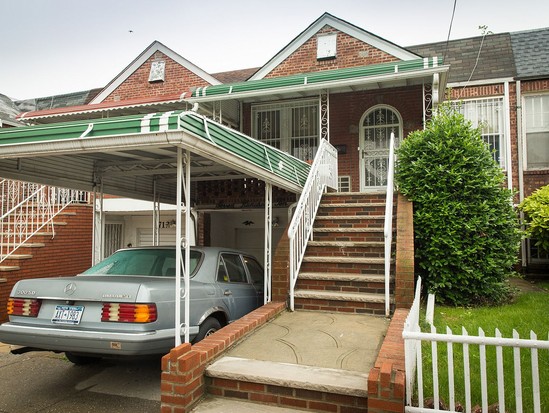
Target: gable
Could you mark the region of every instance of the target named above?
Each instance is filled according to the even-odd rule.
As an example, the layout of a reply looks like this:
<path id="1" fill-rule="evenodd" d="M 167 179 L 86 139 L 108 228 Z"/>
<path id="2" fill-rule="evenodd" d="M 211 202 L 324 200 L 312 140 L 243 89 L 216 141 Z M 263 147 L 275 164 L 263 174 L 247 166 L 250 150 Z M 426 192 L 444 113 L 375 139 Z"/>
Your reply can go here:
<path id="1" fill-rule="evenodd" d="M 256 80 L 264 78 L 316 72 L 324 70 L 339 69 L 404 60 L 413 60 L 419 57 L 415 54 L 409 51 L 329 14 L 325 13 L 252 76 L 249 80 Z M 332 48 L 335 43 L 336 50 L 333 55 L 330 51 L 325 55 L 317 55 L 317 45 L 330 44 L 324 47 Z"/>
<path id="2" fill-rule="evenodd" d="M 192 86 L 198 86 L 215 85 L 221 83 L 216 79 L 162 44 L 155 41 L 102 90 L 90 103 L 95 104 L 105 102 L 121 101 L 138 98 L 156 97 L 166 95 L 180 94 L 186 91 Z M 161 68 L 160 76 L 151 76 L 151 71 L 155 68 Z"/>

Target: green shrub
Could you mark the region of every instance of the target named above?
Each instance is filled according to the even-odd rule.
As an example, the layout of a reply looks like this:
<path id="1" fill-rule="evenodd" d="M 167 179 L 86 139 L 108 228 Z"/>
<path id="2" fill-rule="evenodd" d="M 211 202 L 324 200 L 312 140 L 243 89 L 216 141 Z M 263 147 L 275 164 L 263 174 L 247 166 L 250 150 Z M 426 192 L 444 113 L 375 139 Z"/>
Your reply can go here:
<path id="1" fill-rule="evenodd" d="M 549 252 L 549 185 L 540 188 L 528 197 L 522 201 L 518 208 L 525 213 L 526 232 L 526 236 L 536 240 L 536 244 L 535 245 L 545 252 Z"/>
<path id="2" fill-rule="evenodd" d="M 416 273 L 422 276 L 426 289 L 436 295 L 438 301 L 455 305 L 494 304 L 506 301 L 509 290 L 506 280 L 513 272 L 512 267 L 517 261 L 520 237 L 517 218 L 511 204 L 511 192 L 503 187 L 504 175 L 481 136 L 479 129 L 475 129 L 463 116 L 446 106 L 441 106 L 436 116 L 430 121 L 425 130 L 412 132 L 403 142 L 397 153 L 398 158 L 395 178 L 401 192 L 414 202 L 415 257 Z"/>

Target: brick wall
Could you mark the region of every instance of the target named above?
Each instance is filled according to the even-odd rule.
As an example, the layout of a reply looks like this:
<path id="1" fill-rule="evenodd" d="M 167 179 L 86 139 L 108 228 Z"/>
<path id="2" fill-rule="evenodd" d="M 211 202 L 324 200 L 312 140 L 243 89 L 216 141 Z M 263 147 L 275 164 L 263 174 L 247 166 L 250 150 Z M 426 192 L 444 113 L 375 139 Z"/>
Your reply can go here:
<path id="1" fill-rule="evenodd" d="M 206 367 L 226 349 L 234 344 L 250 332 L 259 327 L 286 309 L 285 303 L 271 302 L 223 328 L 195 345 L 183 344 L 171 350 L 162 360 L 161 393 L 161 413 L 189 413 L 193 407 L 202 397 L 206 391 L 206 379 L 204 375 Z"/>
<path id="2" fill-rule="evenodd" d="M 337 57 L 332 59 L 317 60 L 317 36 L 313 36 L 308 40 L 296 51 L 288 57 L 272 71 L 266 76 L 267 78 L 328 70 L 390 62 L 399 60 L 387 53 L 373 47 L 345 33 L 341 32 L 326 24 L 317 34 L 337 33 Z"/>
<path id="3" fill-rule="evenodd" d="M 189 90 L 191 86 L 198 87 L 209 85 L 209 83 L 164 54 L 157 51 L 104 100 L 105 102 L 122 101 L 130 99 L 153 97 L 176 94 L 185 92 Z M 149 78 L 151 63 L 155 60 L 165 60 L 165 81 L 149 82 Z"/>
<path id="4" fill-rule="evenodd" d="M 394 412 L 403 413 L 405 405 L 405 373 L 404 350 L 404 341 L 402 337 L 402 332 L 404 323 L 409 311 L 408 309 L 398 308 L 394 314 L 374 366 L 369 372 L 368 383 L 368 413 L 381 413 Z"/>
<path id="5" fill-rule="evenodd" d="M 16 282 L 22 279 L 65 276 L 72 276 L 85 270 L 91 266 L 92 258 L 92 233 L 93 209 L 91 205 L 77 205 L 68 207 L 64 210 L 69 213 L 73 212 L 77 215 L 60 215 L 54 220 L 66 222 L 66 225 L 55 226 L 56 232 L 54 238 L 41 236 L 31 240 L 31 242 L 43 242 L 47 246 L 40 248 L 32 248 L 33 259 L 21 260 L 16 264 L 21 268 L 19 270 L 2 273 L 1 277 L 6 279 L 6 283 L 0 283 L 0 322 L 7 321 L 6 303 L 12 289 Z"/>
<path id="6" fill-rule="evenodd" d="M 414 230 L 413 221 L 413 203 L 409 201 L 399 192 L 397 203 L 397 229 L 396 252 L 395 275 L 395 303 L 397 308 L 410 308 L 414 298 Z"/>

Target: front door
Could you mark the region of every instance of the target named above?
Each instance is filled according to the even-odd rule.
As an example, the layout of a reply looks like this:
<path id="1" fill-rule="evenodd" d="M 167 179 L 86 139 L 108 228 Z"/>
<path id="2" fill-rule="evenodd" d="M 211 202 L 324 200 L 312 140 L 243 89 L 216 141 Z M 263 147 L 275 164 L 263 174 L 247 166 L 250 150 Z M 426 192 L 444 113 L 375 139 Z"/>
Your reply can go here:
<path id="1" fill-rule="evenodd" d="M 360 171 L 361 191 L 365 192 L 385 189 L 387 184 L 387 179 L 389 152 L 389 146 L 391 133 L 395 134 L 395 144 L 397 147 L 402 135 L 402 124 L 401 117 L 395 109 L 384 105 L 375 107 L 366 112 L 362 119 L 360 127 Z"/>

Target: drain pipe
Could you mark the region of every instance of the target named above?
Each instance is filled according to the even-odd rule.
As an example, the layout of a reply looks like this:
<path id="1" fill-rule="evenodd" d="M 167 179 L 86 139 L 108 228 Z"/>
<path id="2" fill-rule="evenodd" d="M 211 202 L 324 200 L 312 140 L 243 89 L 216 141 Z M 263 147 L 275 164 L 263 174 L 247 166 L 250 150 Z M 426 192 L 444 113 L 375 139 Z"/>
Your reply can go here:
<path id="1" fill-rule="evenodd" d="M 517 145 L 518 167 L 519 193 L 519 202 L 523 201 L 525 197 L 524 188 L 524 168 L 523 149 L 524 151 L 523 143 L 522 118 L 522 105 L 521 84 L 521 80 L 516 80 L 516 113 L 517 135 Z M 524 269 L 527 265 L 527 243 L 526 239 L 521 239 L 521 265 Z M 520 211 L 520 219 L 521 223 L 524 222 L 524 213 Z M 524 231 L 524 226 L 521 227 Z"/>

